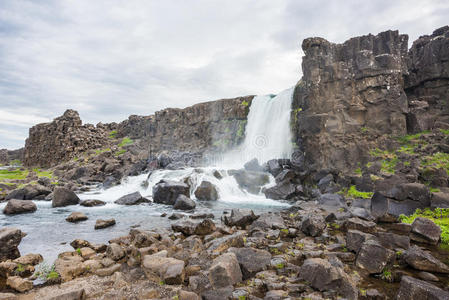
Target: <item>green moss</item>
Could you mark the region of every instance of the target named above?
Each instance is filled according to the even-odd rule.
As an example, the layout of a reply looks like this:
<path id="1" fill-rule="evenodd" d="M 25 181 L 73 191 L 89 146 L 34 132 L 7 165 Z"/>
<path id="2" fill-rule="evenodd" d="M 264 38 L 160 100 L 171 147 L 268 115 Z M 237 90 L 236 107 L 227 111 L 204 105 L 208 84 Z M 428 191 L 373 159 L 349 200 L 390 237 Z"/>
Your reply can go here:
<path id="1" fill-rule="evenodd" d="M 38 177 L 45 177 L 51 179 L 53 178 L 53 172 L 49 171 L 42 171 L 42 170 L 38 168 L 34 168 L 33 171 L 34 172 L 35 172 Z"/>
<path id="2" fill-rule="evenodd" d="M 15 268 L 16 273 L 21 273 L 25 271 L 25 269 L 23 265 L 19 263 L 16 268 L 16 270 Z"/>
<path id="3" fill-rule="evenodd" d="M 432 155 L 428 156 L 425 156 L 421 161 L 421 166 L 426 167 L 430 167 L 441 168 L 445 169 L 448 175 L 449 175 L 449 153 L 447 153 L 437 152 Z"/>
<path id="4" fill-rule="evenodd" d="M 369 129 L 366 127 L 361 127 L 361 132 L 364 133 L 368 132 Z"/>
<path id="5" fill-rule="evenodd" d="M 50 271 L 46 277 L 48 279 L 55 279 L 59 277 L 59 275 L 56 271 L 52 270 L 54 271 Z"/>
<path id="6" fill-rule="evenodd" d="M 112 130 L 109 135 L 109 138 L 114 139 L 115 139 L 117 134 L 117 130 Z"/>
<path id="7" fill-rule="evenodd" d="M 339 194 L 342 194 L 349 198 L 359 198 L 368 199 L 372 197 L 373 193 L 371 192 L 361 192 L 357 190 L 355 185 L 353 185 L 348 189 L 344 189 L 339 192 Z"/>
<path id="8" fill-rule="evenodd" d="M 125 149 L 122 149 L 118 151 L 113 155 L 118 156 L 119 156 L 127 152 L 126 151 Z"/>
<path id="9" fill-rule="evenodd" d="M 415 147 L 411 144 L 407 144 L 402 146 L 396 151 L 399 152 L 409 154 L 416 154 L 415 149 Z"/>
<path id="10" fill-rule="evenodd" d="M 446 135 L 449 135 L 449 129 L 440 129 L 440 132 Z"/>
<path id="11" fill-rule="evenodd" d="M 245 100 L 241 102 L 241 105 L 245 107 L 248 107 L 249 106 L 249 102 Z"/>
<path id="12" fill-rule="evenodd" d="M 244 136 L 246 124 L 248 122 L 245 120 L 240 122 L 239 123 L 239 127 L 236 134 L 238 136 L 236 137 L 242 138 Z"/>
<path id="13" fill-rule="evenodd" d="M 26 179 L 27 175 L 28 177 L 29 172 L 28 170 L 24 170 L 17 169 L 13 170 L 0 170 L 0 181 L 7 179 L 12 180 L 21 180 Z"/>
<path id="14" fill-rule="evenodd" d="M 362 171 L 360 167 L 356 169 L 355 172 L 357 175 L 362 175 Z"/>
<path id="15" fill-rule="evenodd" d="M 77 254 L 81 256 L 82 252 L 81 254 L 81 249 L 79 248 L 76 249 Z"/>
<path id="16" fill-rule="evenodd" d="M 280 263 L 276 265 L 276 268 L 278 269 L 282 269 L 286 266 L 282 263 Z"/>
<path id="17" fill-rule="evenodd" d="M 9 163 L 9 164 L 14 166 L 18 166 L 22 165 L 22 162 L 20 160 L 16 159 L 15 160 L 11 160 Z"/>
<path id="18" fill-rule="evenodd" d="M 388 282 L 392 282 L 392 275 L 391 271 L 385 270 L 382 272 L 381 279 Z"/>
<path id="19" fill-rule="evenodd" d="M 396 157 L 395 157 L 391 159 L 382 160 L 381 163 L 381 171 L 387 173 L 393 174 L 395 173 L 395 169 L 398 162 L 398 158 Z"/>
<path id="20" fill-rule="evenodd" d="M 397 139 L 400 143 L 405 144 L 412 142 L 416 142 L 422 135 L 430 133 L 430 131 L 426 130 L 428 131 L 422 131 L 422 132 L 411 135 L 407 135 L 400 137 L 397 138 Z"/>
<path id="21" fill-rule="evenodd" d="M 246 300 L 246 296 L 244 295 L 240 295 L 238 299 L 239 300 Z"/>
<path id="22" fill-rule="evenodd" d="M 437 225 L 441 228 L 441 240 L 442 244 L 449 245 L 449 209 L 445 208 L 446 209 L 438 208 L 432 210 L 428 208 L 423 210 L 417 209 L 413 214 L 409 216 L 402 215 L 398 218 L 404 223 L 411 224 L 417 217 L 421 217 L 429 219 L 433 221 Z"/>
<path id="23" fill-rule="evenodd" d="M 101 149 L 95 150 L 95 153 L 98 155 L 105 152 L 109 152 L 112 150 L 109 148 L 104 148 L 106 149 Z"/>
<path id="24" fill-rule="evenodd" d="M 133 141 L 133 140 L 127 137 L 123 138 L 121 142 L 117 145 L 120 147 L 121 147 L 135 143 Z"/>
<path id="25" fill-rule="evenodd" d="M 435 193 L 440 192 L 440 189 L 432 187 L 430 187 L 430 192 Z"/>
<path id="26" fill-rule="evenodd" d="M 301 111 L 302 113 L 302 108 L 298 108 L 292 111 L 294 112 L 295 123 L 297 123 L 298 120 L 298 116 Z"/>

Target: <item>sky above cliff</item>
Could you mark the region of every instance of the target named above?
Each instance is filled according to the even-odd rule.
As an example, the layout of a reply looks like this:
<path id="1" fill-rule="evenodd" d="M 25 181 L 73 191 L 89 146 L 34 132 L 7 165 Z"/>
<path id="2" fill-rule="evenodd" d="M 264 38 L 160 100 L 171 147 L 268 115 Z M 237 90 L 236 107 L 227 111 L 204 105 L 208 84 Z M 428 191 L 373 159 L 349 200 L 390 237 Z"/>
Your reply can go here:
<path id="1" fill-rule="evenodd" d="M 90 123 L 120 121 L 132 114 L 147 115 L 167 107 L 183 107 L 200 102 L 243 95 L 275 93 L 294 85 L 301 77 L 300 65 L 302 53 L 300 46 L 303 39 L 312 36 L 320 36 L 334 42 L 342 42 L 351 37 L 393 29 L 409 34 L 411 41 L 449 22 L 449 3 L 445 1 L 385 1 L 306 1 L 238 0 L 232 1 L 200 0 L 185 1 L 109 0 L 43 0 L 39 1 L 1 0 L 0 5 L 0 148 L 17 148 L 23 146 L 29 127 L 37 123 L 49 121 L 63 113 L 68 108 L 78 110 L 84 122 Z"/>

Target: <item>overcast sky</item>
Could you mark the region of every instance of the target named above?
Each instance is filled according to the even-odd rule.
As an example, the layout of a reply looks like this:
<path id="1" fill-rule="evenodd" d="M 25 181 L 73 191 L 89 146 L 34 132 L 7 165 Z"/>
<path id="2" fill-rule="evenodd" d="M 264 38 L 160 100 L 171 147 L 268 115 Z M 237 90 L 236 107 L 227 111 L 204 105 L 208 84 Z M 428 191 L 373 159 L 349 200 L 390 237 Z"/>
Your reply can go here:
<path id="1" fill-rule="evenodd" d="M 120 121 L 132 114 L 148 115 L 167 107 L 184 107 L 200 102 L 243 95 L 275 93 L 292 86 L 300 79 L 301 43 L 305 37 L 320 36 L 334 42 L 342 42 L 351 37 L 393 29 L 409 34 L 411 41 L 449 23 L 449 4 L 448 0 L 436 1 L 413 0 L 395 1 L 335 1 L 211 0 L 186 1 L 114 0 L 0 0 L 0 148 L 21 148 L 31 125 L 52 120 L 69 108 L 77 110 L 85 123 Z"/>

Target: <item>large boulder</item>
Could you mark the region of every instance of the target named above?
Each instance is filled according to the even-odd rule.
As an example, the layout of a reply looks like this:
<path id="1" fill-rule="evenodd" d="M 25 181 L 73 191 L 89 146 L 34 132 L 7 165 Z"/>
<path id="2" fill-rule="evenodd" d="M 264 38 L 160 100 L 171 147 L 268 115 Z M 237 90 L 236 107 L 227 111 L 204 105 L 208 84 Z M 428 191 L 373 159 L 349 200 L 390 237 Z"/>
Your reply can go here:
<path id="1" fill-rule="evenodd" d="M 173 207 L 174 209 L 185 210 L 190 210 L 195 209 L 196 205 L 195 201 L 194 201 L 188 197 L 182 194 L 180 194 L 177 198 L 175 203 Z"/>
<path id="2" fill-rule="evenodd" d="M 195 195 L 198 200 L 217 200 L 218 198 L 218 193 L 216 188 L 211 182 L 207 181 L 202 181 L 195 191 Z"/>
<path id="3" fill-rule="evenodd" d="M 301 225 L 301 229 L 304 234 L 314 237 L 320 236 L 326 228 L 327 225 L 322 215 L 316 214 L 312 214 L 314 215 L 308 215 L 303 221 Z"/>
<path id="4" fill-rule="evenodd" d="M 46 196 L 51 193 L 51 190 L 47 187 L 43 185 L 39 184 L 29 184 L 22 188 L 11 191 L 6 197 L 5 199 L 7 200 L 14 199 L 25 200 L 42 199 Z"/>
<path id="5" fill-rule="evenodd" d="M 371 239 L 377 239 L 374 235 L 356 230 L 348 230 L 346 236 L 346 245 L 347 249 L 356 253 L 358 253 L 364 242 Z"/>
<path id="6" fill-rule="evenodd" d="M 292 198 L 298 194 L 302 193 L 302 190 L 300 185 L 299 187 L 296 185 L 288 181 L 283 181 L 271 187 L 263 189 L 266 198 L 277 200 L 288 200 Z"/>
<path id="7" fill-rule="evenodd" d="M 418 242 L 431 244 L 436 245 L 440 239 L 441 231 L 440 227 L 431 220 L 426 218 L 417 217 L 412 224 L 410 235 L 411 239 Z"/>
<path id="8" fill-rule="evenodd" d="M 36 211 L 37 210 L 37 206 L 36 205 L 33 201 L 29 200 L 22 200 L 12 199 L 10 200 L 9 200 L 3 211 L 4 214 L 9 215 L 19 214 L 26 213 L 31 213 Z"/>
<path id="9" fill-rule="evenodd" d="M 319 204 L 324 206 L 339 207 L 347 207 L 346 202 L 343 196 L 336 194 L 326 193 L 328 194 L 323 194 L 318 198 L 318 202 Z"/>
<path id="10" fill-rule="evenodd" d="M 141 192 L 133 192 L 135 193 L 128 194 L 121 197 L 114 202 L 115 203 L 121 205 L 135 205 L 143 203 L 147 203 L 150 201 L 149 200 L 143 197 L 140 193 Z"/>
<path id="11" fill-rule="evenodd" d="M 399 290 L 396 300 L 424 299 L 441 300 L 445 300 L 449 299 L 449 292 L 443 290 L 432 284 L 425 281 L 421 280 L 408 276 L 402 276 Z"/>
<path id="12" fill-rule="evenodd" d="M 199 222 L 198 222 L 187 220 L 181 220 L 177 222 L 172 224 L 172 229 L 177 232 L 180 232 L 187 236 L 194 235 L 194 234 L 199 235 L 207 235 L 215 231 L 216 229 L 215 223 L 211 220 L 209 219 L 205 219 Z"/>
<path id="13" fill-rule="evenodd" d="M 427 271 L 431 272 L 444 273 L 449 274 L 449 267 L 434 257 L 429 253 L 419 248 L 418 246 L 414 245 L 405 252 L 404 257 L 405 262 L 413 268 L 422 271 Z"/>
<path id="14" fill-rule="evenodd" d="M 439 192 L 435 193 L 432 193 L 431 203 L 431 207 L 434 208 L 449 208 L 449 193 Z"/>
<path id="15" fill-rule="evenodd" d="M 257 219 L 257 217 L 251 209 L 232 209 L 231 214 L 230 216 L 225 215 L 224 214 L 222 218 L 225 224 L 232 227 L 233 226 L 237 226 L 243 228 L 244 228 L 249 225 L 255 220 Z"/>
<path id="16" fill-rule="evenodd" d="M 423 205 L 418 201 L 408 199 L 399 201 L 387 197 L 382 193 L 376 191 L 371 199 L 371 215 L 379 221 L 390 222 L 394 222 L 400 214 L 410 215 L 414 213 L 417 208 L 423 208 Z"/>
<path id="17" fill-rule="evenodd" d="M 52 206 L 53 207 L 62 207 L 70 205 L 75 205 L 79 204 L 80 200 L 76 194 L 72 191 L 66 188 L 60 187 L 56 187 L 53 193 Z"/>
<path id="18" fill-rule="evenodd" d="M 18 247 L 22 239 L 25 235 L 21 230 L 14 228 L 4 227 L 0 229 L 0 262 L 9 259 L 15 259 L 20 257 L 20 253 Z"/>
<path id="19" fill-rule="evenodd" d="M 97 229 L 102 229 L 115 225 L 116 223 L 115 219 L 111 218 L 112 219 L 97 219 L 94 227 L 97 231 Z"/>
<path id="20" fill-rule="evenodd" d="M 254 194 L 258 194 L 260 191 L 262 186 L 269 182 L 269 178 L 268 174 L 262 172 L 258 172 L 242 170 L 238 170 L 234 171 L 228 171 L 228 173 L 234 177 L 240 187 L 250 193 Z"/>
<path id="21" fill-rule="evenodd" d="M 337 290 L 341 295 L 348 299 L 357 299 L 358 291 L 355 284 L 351 279 L 341 268 L 333 266 L 329 261 L 319 258 L 309 258 L 304 262 L 299 271 L 299 275 L 300 279 L 307 281 L 312 287 L 321 291 Z"/>
<path id="22" fill-rule="evenodd" d="M 182 182 L 170 181 L 166 180 L 162 180 L 153 187 L 153 201 L 156 203 L 160 203 L 170 205 L 174 205 L 179 195 L 184 195 L 189 198 L 190 194 L 190 189 L 188 185 Z"/>
<path id="23" fill-rule="evenodd" d="M 21 293 L 31 290 L 33 287 L 33 282 L 26 279 L 24 279 L 18 276 L 11 276 L 7 278 L 7 283 L 6 281 L 7 286 L 8 286 L 14 290 Z"/>
<path id="24" fill-rule="evenodd" d="M 244 164 L 244 169 L 248 171 L 252 171 L 259 172 L 263 171 L 263 167 L 259 164 L 259 162 L 257 158 L 255 158 L 249 161 Z"/>
<path id="25" fill-rule="evenodd" d="M 359 250 L 356 262 L 356 266 L 367 271 L 368 273 L 373 274 L 377 274 L 382 272 L 385 268 L 385 267 L 393 262 L 395 254 L 395 252 L 382 246 L 375 240 L 368 239 L 370 240 L 365 241 Z"/>
<path id="26" fill-rule="evenodd" d="M 223 254 L 215 259 L 214 260 L 209 270 L 209 279 L 212 286 L 216 289 L 234 285 L 242 281 L 242 274 L 237 257 L 235 253 L 230 252 Z"/>
<path id="27" fill-rule="evenodd" d="M 282 217 L 279 212 L 267 212 L 269 213 L 264 213 L 260 215 L 258 219 L 254 221 L 253 222 L 250 226 L 250 230 L 256 230 L 278 229 L 282 229 L 286 228 L 286 226 Z"/>
<path id="28" fill-rule="evenodd" d="M 251 248 L 231 248 L 227 251 L 234 253 L 236 256 L 242 272 L 243 276 L 243 280 L 246 280 L 250 278 L 255 276 L 256 273 L 266 270 L 270 264 L 271 259 L 271 255 L 268 251 Z"/>
<path id="29" fill-rule="evenodd" d="M 182 284 L 184 280 L 185 275 L 185 271 L 184 269 L 185 265 L 184 261 L 173 258 L 167 257 L 166 252 L 161 252 L 151 255 L 144 255 L 142 263 L 142 267 L 148 279 L 157 283 L 162 282 L 166 284 Z"/>

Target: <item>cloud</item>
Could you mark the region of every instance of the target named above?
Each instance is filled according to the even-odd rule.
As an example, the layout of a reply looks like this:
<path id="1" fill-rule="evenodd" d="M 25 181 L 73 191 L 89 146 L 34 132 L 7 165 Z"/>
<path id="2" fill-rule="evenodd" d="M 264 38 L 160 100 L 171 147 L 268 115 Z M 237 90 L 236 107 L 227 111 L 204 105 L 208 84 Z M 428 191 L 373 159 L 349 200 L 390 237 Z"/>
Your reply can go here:
<path id="1" fill-rule="evenodd" d="M 341 42 L 353 36 L 393 29 L 410 34 L 413 39 L 444 25 L 449 15 L 449 5 L 443 1 L 388 1 L 384 0 L 363 2 L 353 0 L 347 1 L 244 0 L 234 1 L 202 0 L 183 1 L 109 0 L 44 0 L 40 1 L 18 0 L 1 0 L 0 8 L 0 147 L 16 148 L 24 145 L 18 138 L 27 137 L 27 127 L 39 122 L 51 120 L 70 108 L 78 110 L 83 121 L 91 123 L 121 121 L 131 114 L 147 115 L 166 107 L 184 107 L 199 102 L 251 94 L 276 93 L 294 85 L 301 76 L 300 62 L 302 54 L 300 46 L 303 39 L 310 36 L 322 36 L 333 42 Z"/>

